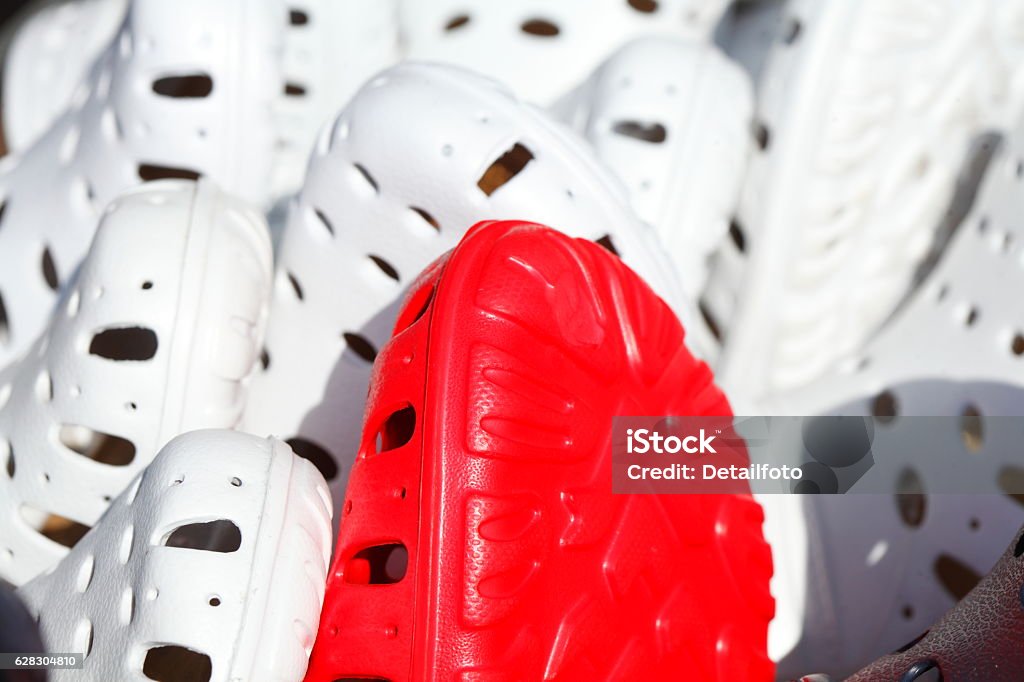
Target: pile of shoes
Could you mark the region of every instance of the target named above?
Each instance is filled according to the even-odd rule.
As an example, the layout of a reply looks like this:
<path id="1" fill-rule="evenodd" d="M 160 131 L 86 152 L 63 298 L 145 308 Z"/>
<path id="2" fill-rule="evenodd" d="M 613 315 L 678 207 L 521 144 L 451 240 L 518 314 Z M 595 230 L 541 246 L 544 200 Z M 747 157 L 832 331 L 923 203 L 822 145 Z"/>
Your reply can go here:
<path id="1" fill-rule="evenodd" d="M 2 65 L 4 156 L 0 161 L 0 651 L 79 655 L 78 668 L 49 670 L 54 682 L 164 681 L 633 680 L 823 680 L 1019 680 L 1024 664 L 1024 451 L 995 418 L 1024 414 L 1024 98 L 1024 0 L 281 0 L 62 0 L 30 6 L 14 26 Z M 721 494 L 613 495 L 611 420 L 620 415 L 734 415 L 858 416 L 897 440 L 915 414 L 950 417 L 877 495 L 754 495 L 748 487 Z M 957 473 L 935 464 L 937 451 L 967 461 L 989 492 L 951 496 Z M 822 466 L 810 482 L 819 493 L 837 493 L 835 476 Z"/>

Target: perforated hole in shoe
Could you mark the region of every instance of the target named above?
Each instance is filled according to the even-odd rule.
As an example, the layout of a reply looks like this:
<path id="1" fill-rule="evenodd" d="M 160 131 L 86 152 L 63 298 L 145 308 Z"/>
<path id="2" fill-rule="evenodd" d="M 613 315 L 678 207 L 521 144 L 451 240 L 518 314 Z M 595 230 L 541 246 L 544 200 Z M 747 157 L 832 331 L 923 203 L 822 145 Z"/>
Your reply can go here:
<path id="1" fill-rule="evenodd" d="M 896 502 L 901 519 L 909 528 L 918 528 L 924 521 L 927 509 L 927 498 L 922 480 L 916 471 L 908 468 L 901 473 L 897 483 Z"/>
<path id="2" fill-rule="evenodd" d="M 411 404 L 406 405 L 392 412 L 383 420 L 374 437 L 375 454 L 380 454 L 394 450 L 407 444 L 413 437 L 416 427 L 416 413 Z"/>
<path id="3" fill-rule="evenodd" d="M 135 460 L 136 448 L 132 442 L 118 436 L 97 431 L 81 425 L 61 424 L 58 433 L 58 440 L 71 451 L 100 463 L 116 466 L 125 466 L 130 464 Z"/>
<path id="4" fill-rule="evenodd" d="M 478 181 L 477 185 L 484 194 L 489 196 L 513 179 L 517 175 L 535 158 L 533 154 L 527 147 L 517 142 L 513 147 L 504 153 L 487 168 Z"/>
<path id="5" fill-rule="evenodd" d="M 188 99 L 208 97 L 212 93 L 214 85 L 211 77 L 205 73 L 193 73 L 161 77 L 153 82 L 152 87 L 153 92 L 162 96 L 174 98 L 184 98 Z"/>
<path id="6" fill-rule="evenodd" d="M 964 598 L 977 584 L 982 576 L 965 563 L 950 555 L 942 554 L 936 559 L 933 568 L 936 577 L 943 588 L 954 600 L 958 601 Z"/>
<path id="7" fill-rule="evenodd" d="M 152 329 L 141 327 L 123 327 L 107 329 L 96 333 L 90 342 L 89 353 L 112 361 L 147 361 L 155 357 L 158 347 L 158 341 L 156 333 Z"/>
<path id="8" fill-rule="evenodd" d="M 893 392 L 887 390 L 882 392 L 875 397 L 872 403 L 872 414 L 878 422 L 884 424 L 891 423 L 899 415 L 899 404 L 897 399 Z"/>
<path id="9" fill-rule="evenodd" d="M 69 549 L 79 542 L 91 528 L 86 525 L 53 513 L 47 513 L 27 505 L 23 504 L 20 511 L 23 518 L 30 526 L 34 526 L 40 518 L 45 519 L 38 531 L 41 535 Z"/>
<path id="10" fill-rule="evenodd" d="M 163 537 L 159 544 L 168 547 L 220 553 L 231 553 L 237 551 L 241 545 L 242 538 L 240 528 L 233 522 L 224 518 L 212 521 L 184 524 L 172 530 Z"/>
<path id="11" fill-rule="evenodd" d="M 51 253 L 49 247 L 45 247 L 42 253 L 41 262 L 41 269 L 44 280 L 49 288 L 53 291 L 57 291 L 60 284 L 56 266 Z"/>
<path id="12" fill-rule="evenodd" d="M 305 26 L 309 24 L 309 15 L 303 10 L 293 8 L 289 10 L 289 24 L 292 26 Z"/>
<path id="13" fill-rule="evenodd" d="M 984 433 L 982 417 L 979 409 L 974 405 L 969 405 L 962 411 L 960 422 L 962 439 L 965 447 L 970 453 L 977 453 L 982 449 L 984 442 Z"/>
<path id="14" fill-rule="evenodd" d="M 200 173 L 191 169 L 154 164 L 144 163 L 138 165 L 138 173 L 139 177 L 142 181 L 146 182 L 164 179 L 173 179 L 198 180 L 200 177 Z"/>
<path id="15" fill-rule="evenodd" d="M 628 5 L 639 12 L 648 14 L 656 12 L 658 9 L 658 2 L 655 0 L 627 0 Z"/>
<path id="16" fill-rule="evenodd" d="M 383 258 L 379 256 L 371 254 L 367 256 L 377 267 L 382 273 L 392 280 L 396 282 L 400 281 L 400 277 L 396 268 Z"/>
<path id="17" fill-rule="evenodd" d="M 539 18 L 533 18 L 522 23 L 520 28 L 523 33 L 534 36 L 546 38 L 554 37 L 560 34 L 560 28 L 554 23 L 548 20 Z"/>
<path id="18" fill-rule="evenodd" d="M 147 651 L 143 664 L 143 673 L 147 678 L 161 682 L 207 682 L 211 679 L 212 671 L 212 661 L 208 655 L 181 646 L 171 645 L 163 645 L 151 648 Z"/>
<path id="19" fill-rule="evenodd" d="M 342 336 L 347 346 L 356 356 L 369 363 L 373 363 L 377 355 L 377 351 L 373 344 L 364 336 L 360 334 L 352 332 L 344 332 Z"/>
<path id="20" fill-rule="evenodd" d="M 344 581 L 351 584 L 372 585 L 386 585 L 398 583 L 405 577 L 408 567 L 408 551 L 403 543 L 388 543 L 371 546 L 360 550 L 347 560 L 344 570 Z"/>
<path id="21" fill-rule="evenodd" d="M 606 234 L 594 241 L 599 245 L 614 255 L 619 256 L 620 254 L 613 242 L 611 235 Z"/>
<path id="22" fill-rule="evenodd" d="M 0 347 L 5 345 L 9 342 L 10 336 L 10 325 L 6 307 L 4 301 L 3 292 L 0 290 Z"/>
<path id="23" fill-rule="evenodd" d="M 470 16 L 466 14 L 460 14 L 452 17 L 445 25 L 444 30 L 447 31 L 453 31 L 463 27 L 470 23 Z"/>
<path id="24" fill-rule="evenodd" d="M 661 123 L 646 123 L 639 121 L 619 121 L 614 124 L 612 128 L 613 132 L 619 135 L 646 142 L 657 144 L 664 143 L 667 138 L 667 130 Z"/>
<path id="25" fill-rule="evenodd" d="M 420 217 L 436 231 L 440 232 L 440 225 L 434 217 L 424 209 L 416 207 L 410 207 L 410 209 Z"/>

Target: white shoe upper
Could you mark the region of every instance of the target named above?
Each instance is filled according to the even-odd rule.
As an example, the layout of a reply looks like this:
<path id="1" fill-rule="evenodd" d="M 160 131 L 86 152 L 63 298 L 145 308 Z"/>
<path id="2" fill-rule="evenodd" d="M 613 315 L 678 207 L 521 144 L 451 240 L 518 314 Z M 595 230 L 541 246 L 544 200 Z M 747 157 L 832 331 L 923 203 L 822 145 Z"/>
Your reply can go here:
<path id="1" fill-rule="evenodd" d="M 1024 3 L 938 1 L 930 3 L 894 3 L 887 0 L 795 1 L 788 9 L 789 16 L 765 67 L 757 101 L 756 151 L 745 184 L 737 229 L 742 238 L 725 242 L 703 302 L 724 334 L 724 349 L 718 373 L 724 387 L 740 400 L 756 399 L 806 383 L 855 350 L 877 329 L 907 292 L 953 198 L 954 185 L 972 137 L 987 129 L 1018 96 L 1011 91 L 1020 74 L 1009 70 L 998 40 L 1006 7 L 1024 8 Z"/>
<path id="2" fill-rule="evenodd" d="M 275 22 L 281 19 L 263 4 L 237 0 L 223 2 L 136 0 L 118 37 L 94 65 L 88 79 L 77 90 L 70 108 L 39 140 L 22 153 L 3 158 L 0 169 L 0 368 L 19 357 L 42 331 L 59 289 L 71 276 L 88 248 L 101 211 L 117 194 L 147 178 L 208 176 L 228 191 L 255 202 L 266 201 L 270 180 L 272 139 L 271 102 L 281 81 L 275 51 Z M 207 93 L 203 96 L 180 97 L 157 94 L 167 88 L 172 92 Z M 230 32 L 216 28 L 233 26 Z"/>
<path id="3" fill-rule="evenodd" d="M 725 0 L 564 0 L 554 3 L 543 0 L 514 0 L 497 3 L 489 0 L 401 0 L 400 27 L 407 58 L 418 60 L 444 62 L 472 69 L 505 83 L 523 99 L 546 106 L 581 82 L 608 56 L 632 39 L 651 34 L 707 40 L 729 3 Z"/>
<path id="4" fill-rule="evenodd" d="M 1018 430 L 997 417 L 1020 415 L 1024 397 L 1024 317 L 1018 295 L 1024 287 L 1024 227 L 1019 220 L 1024 208 L 1024 133 L 1020 132 L 994 156 L 973 210 L 958 229 L 936 267 L 910 299 L 863 351 L 810 385 L 758 406 L 764 414 L 851 414 L 877 417 L 876 438 L 898 439 L 908 433 L 919 444 L 921 426 L 905 416 L 949 415 L 933 435 L 930 448 L 914 448 L 918 458 L 910 462 L 911 480 L 901 471 L 886 472 L 889 495 L 807 496 L 802 512 L 807 524 L 805 557 L 775 554 L 776 570 L 789 575 L 791 584 L 804 585 L 805 615 L 796 647 L 779 671 L 785 674 L 824 669 L 847 673 L 916 637 L 957 601 L 944 582 L 943 572 L 958 565 L 979 576 L 987 573 L 1024 517 L 1010 482 L 1024 476 Z M 909 479 L 921 495 L 921 518 L 907 520 L 895 495 L 906 490 Z M 949 490 L 968 489 L 967 479 L 989 483 L 985 495 L 950 495 Z"/>
<path id="5" fill-rule="evenodd" d="M 484 219 L 518 219 L 543 223 L 577 236 L 605 240 L 667 300 L 683 310 L 671 266 L 660 252 L 652 230 L 631 213 L 622 187 L 597 162 L 581 140 L 538 109 L 517 100 L 485 78 L 457 68 L 437 65 L 405 64 L 384 73 L 361 90 L 333 125 L 324 130 L 312 159 L 306 183 L 294 206 L 281 244 L 266 349 L 267 369 L 255 377 L 244 421 L 247 430 L 287 437 L 297 452 L 317 458 L 339 501 L 357 446 L 373 357 L 389 338 L 404 290 L 431 261 L 455 246 L 469 227 Z"/>
<path id="6" fill-rule="evenodd" d="M 752 86 L 744 71 L 709 43 L 669 38 L 645 38 L 632 41 L 613 55 L 559 107 L 564 120 L 581 133 L 594 148 L 599 158 L 625 182 L 636 214 L 654 226 L 674 262 L 687 295 L 695 300 L 704 286 L 709 258 L 727 232 L 736 206 L 752 142 L 748 132 L 753 110 Z"/>
<path id="7" fill-rule="evenodd" d="M 295 456 L 282 442 L 230 431 L 192 432 L 173 439 L 113 504 L 98 524 L 55 569 L 25 585 L 20 592 L 39 621 L 47 651 L 86 654 L 82 670 L 52 670 L 49 678 L 55 682 L 167 679 L 172 669 L 179 679 L 188 670 L 205 670 L 210 682 L 293 682 L 302 678 L 317 629 L 331 547 L 331 506 L 327 486 L 313 465 Z"/>
<path id="8" fill-rule="evenodd" d="M 45 332 L 25 356 L 0 374 L 0 577 L 18 585 L 56 564 L 81 530 L 95 523 L 110 503 L 169 439 L 186 430 L 208 427 L 231 427 L 241 419 L 247 380 L 258 360 L 271 282 L 271 246 L 263 218 L 244 203 L 224 195 L 205 182 L 163 181 L 146 185 L 118 197 L 105 214 L 89 254 L 68 287 Z"/>

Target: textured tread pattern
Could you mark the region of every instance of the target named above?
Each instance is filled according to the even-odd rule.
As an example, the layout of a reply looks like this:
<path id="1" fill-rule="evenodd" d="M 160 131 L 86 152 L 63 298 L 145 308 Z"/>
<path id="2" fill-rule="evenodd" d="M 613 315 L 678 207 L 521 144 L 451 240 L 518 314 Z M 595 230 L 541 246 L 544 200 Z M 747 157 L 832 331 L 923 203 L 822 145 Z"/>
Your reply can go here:
<path id="1" fill-rule="evenodd" d="M 391 342 L 380 351 L 371 388 L 363 439 L 350 483 L 323 615 L 307 681 L 323 682 L 343 678 L 494 680 L 531 679 L 634 679 L 643 674 L 672 678 L 770 680 L 774 669 L 765 652 L 767 624 L 775 608 L 768 591 L 772 557 L 761 535 L 762 509 L 748 496 L 612 496 L 609 423 L 614 414 L 730 414 L 708 368 L 685 350 L 682 328 L 670 311 L 630 270 L 600 247 L 529 223 L 481 223 L 415 283 Z M 364 584 L 361 551 L 384 542 L 400 542 L 408 553 L 408 571 L 394 584 Z M 409 406 L 416 414 L 415 426 L 403 442 L 389 426 L 398 407 Z M 412 313 L 425 297 L 431 301 L 418 321 Z"/>

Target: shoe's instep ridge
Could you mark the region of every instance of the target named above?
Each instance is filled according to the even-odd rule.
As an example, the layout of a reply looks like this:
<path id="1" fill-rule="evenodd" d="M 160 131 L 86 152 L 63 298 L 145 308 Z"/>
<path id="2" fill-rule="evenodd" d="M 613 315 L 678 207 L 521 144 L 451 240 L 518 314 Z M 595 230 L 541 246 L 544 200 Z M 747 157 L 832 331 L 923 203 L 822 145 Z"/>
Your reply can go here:
<path id="1" fill-rule="evenodd" d="M 482 223 L 414 284 L 395 325 L 395 335 L 377 357 L 359 452 L 349 485 L 319 633 L 306 680 L 313 682 L 358 678 L 401 680 L 671 678 L 771 680 L 773 667 L 765 652 L 766 630 L 774 608 L 768 587 L 772 559 L 761 535 L 762 511 L 749 495 L 612 495 L 610 418 L 620 414 L 728 415 L 729 407 L 706 366 L 687 351 L 678 319 L 633 272 L 599 246 L 531 223 Z"/>
<path id="2" fill-rule="evenodd" d="M 285 437 L 297 451 L 318 461 L 339 500 L 358 443 L 361 417 L 373 359 L 389 337 L 403 291 L 430 261 L 454 246 L 474 222 L 494 217 L 521 218 L 554 223 L 568 233 L 593 239 L 613 250 L 681 311 L 675 276 L 652 231 L 630 211 L 622 186 L 604 169 L 580 139 L 539 110 L 518 101 L 486 79 L 449 66 L 406 64 L 385 72 L 366 86 L 318 141 L 305 186 L 293 207 L 281 245 L 263 371 L 255 380 L 245 419 L 246 430 Z M 408 125 L 409 111 L 416 112 L 417 126 Z"/>
<path id="3" fill-rule="evenodd" d="M 19 584 L 52 567 L 99 517 L 111 502 L 171 437 L 194 428 L 234 426 L 241 417 L 247 381 L 258 361 L 271 284 L 271 245 L 264 220 L 255 210 L 203 183 L 175 180 L 149 184 L 118 197 L 105 214 L 90 252 L 54 313 L 47 330 L 25 356 L 0 373 L 0 578 Z"/>
<path id="4" fill-rule="evenodd" d="M 23 353 L 42 330 L 57 293 L 69 279 L 88 248 L 99 214 L 119 192 L 150 179 L 209 177 L 231 193 L 256 202 L 266 201 L 270 179 L 273 133 L 271 103 L 280 89 L 278 10 L 276 3 L 252 3 L 245 0 L 166 2 L 162 0 L 135 0 L 116 39 L 94 64 L 87 79 L 76 90 L 71 107 L 36 143 L 19 155 L 7 156 L 0 164 L 0 352 L 0 369 Z"/>
<path id="5" fill-rule="evenodd" d="M 30 582 L 19 590 L 38 619 L 48 651 L 84 654 L 83 669 L 50 671 L 53 682 L 128 680 L 289 681 L 303 677 L 322 603 L 331 539 L 329 490 L 317 470 L 278 441 L 235 432 L 210 430 L 188 433 L 171 441 L 55 570 Z"/>

